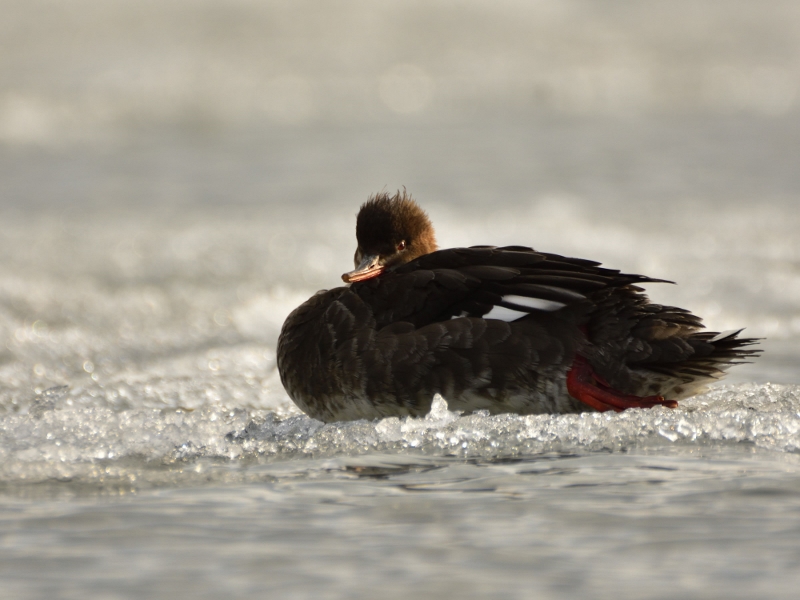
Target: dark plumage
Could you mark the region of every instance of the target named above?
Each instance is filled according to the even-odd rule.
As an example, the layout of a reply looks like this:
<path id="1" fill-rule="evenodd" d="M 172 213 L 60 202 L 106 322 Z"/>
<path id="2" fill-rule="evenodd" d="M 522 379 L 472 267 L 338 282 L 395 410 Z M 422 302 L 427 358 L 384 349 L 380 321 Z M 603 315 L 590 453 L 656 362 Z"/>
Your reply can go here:
<path id="1" fill-rule="evenodd" d="M 638 284 L 663 281 L 603 268 L 596 262 L 537 252 L 528 247 L 478 247 L 437 250 L 433 229 L 427 216 L 404 191 L 393 196 L 378 194 L 362 206 L 357 219 L 356 269 L 342 276 L 351 285 L 317 293 L 286 318 L 278 344 L 278 366 L 284 387 L 298 406 L 310 416 L 325 421 L 427 414 L 435 393 L 441 393 L 452 410 L 526 414 L 576 412 L 660 405 L 672 406 L 722 376 L 726 368 L 759 353 L 747 348 L 758 340 L 737 337 L 739 332 L 719 333 L 702 331 L 701 319 L 683 309 L 652 304 Z"/>

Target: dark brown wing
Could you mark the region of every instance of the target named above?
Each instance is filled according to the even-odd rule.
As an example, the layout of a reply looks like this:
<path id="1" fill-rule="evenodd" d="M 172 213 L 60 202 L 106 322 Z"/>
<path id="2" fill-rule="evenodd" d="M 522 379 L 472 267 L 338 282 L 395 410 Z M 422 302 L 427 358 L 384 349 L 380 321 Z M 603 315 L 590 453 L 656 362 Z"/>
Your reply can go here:
<path id="1" fill-rule="evenodd" d="M 351 291 L 372 308 L 378 329 L 398 321 L 410 322 L 416 327 L 464 316 L 491 318 L 513 322 L 531 313 L 555 312 L 565 307 L 589 306 L 588 296 L 607 288 L 616 288 L 660 280 L 601 267 L 597 262 L 537 252 L 530 248 L 517 246 L 503 247 L 479 246 L 438 251 L 424 256 L 380 277 L 351 285 Z"/>
<path id="2" fill-rule="evenodd" d="M 737 333 L 721 334 L 703 331 L 702 319 L 684 309 L 652 303 L 637 284 L 666 281 L 601 267 L 597 262 L 538 252 L 526 247 L 501 247 L 479 246 L 431 253 L 375 280 L 352 286 L 351 291 L 370 305 L 378 329 L 398 321 L 410 323 L 416 328 L 462 316 L 517 321 L 529 315 L 545 317 L 542 323 L 565 321 L 582 328 L 589 343 L 583 350 L 595 370 L 620 390 L 639 393 L 635 379 L 638 371 L 656 372 L 685 381 L 719 377 L 727 366 L 745 361 L 760 352 L 749 348 L 759 340 L 737 337 Z"/>
<path id="3" fill-rule="evenodd" d="M 655 388 L 647 390 L 633 383 L 637 372 L 659 373 L 676 381 L 701 383 L 713 379 L 718 379 L 729 366 L 746 362 L 762 352 L 749 347 L 759 342 L 757 338 L 738 338 L 742 330 L 723 332 L 705 331 L 701 318 L 684 309 L 652 303 L 637 287 L 631 286 L 612 290 L 604 290 L 592 296 L 594 307 L 587 328 L 589 338 L 596 349 L 589 358 L 596 370 L 616 388 L 641 395 L 652 393 L 670 394 L 675 399 L 689 394 L 691 387 L 684 389 L 677 387 L 670 392 Z"/>

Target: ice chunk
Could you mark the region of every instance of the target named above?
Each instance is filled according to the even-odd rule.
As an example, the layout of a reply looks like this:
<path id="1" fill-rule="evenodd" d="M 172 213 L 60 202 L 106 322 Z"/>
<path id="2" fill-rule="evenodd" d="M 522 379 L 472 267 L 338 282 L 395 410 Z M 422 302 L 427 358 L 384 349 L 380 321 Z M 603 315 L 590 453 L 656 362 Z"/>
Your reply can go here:
<path id="1" fill-rule="evenodd" d="M 27 409 L 6 415 L 0 422 L 0 478 L 7 482 L 68 478 L 93 481 L 117 478 L 143 485 L 181 481 L 198 474 L 184 465 L 246 458 L 269 461 L 296 456 L 327 457 L 369 453 L 412 454 L 489 459 L 553 452 L 614 451 L 688 444 L 697 448 L 730 444 L 746 444 L 776 452 L 800 452 L 800 386 L 747 384 L 720 388 L 681 403 L 677 409 L 630 410 L 620 413 L 588 413 L 572 415 L 462 415 L 449 411 L 444 398 L 435 397 L 430 413 L 422 418 L 389 418 L 373 422 L 361 421 L 325 424 L 302 415 L 283 417 L 274 412 L 242 407 L 226 408 L 210 404 L 195 410 L 148 406 L 122 407 L 96 401 L 86 390 L 51 392 L 48 406 L 41 405 L 45 393 L 34 399 Z M 234 477 L 229 469 L 224 477 Z"/>

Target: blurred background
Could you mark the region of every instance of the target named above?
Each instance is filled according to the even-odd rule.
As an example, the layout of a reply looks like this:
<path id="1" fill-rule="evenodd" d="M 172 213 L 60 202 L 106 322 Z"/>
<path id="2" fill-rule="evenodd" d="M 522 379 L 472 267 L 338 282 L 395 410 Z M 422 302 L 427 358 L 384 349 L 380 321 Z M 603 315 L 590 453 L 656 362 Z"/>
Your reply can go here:
<path id="1" fill-rule="evenodd" d="M 159 130 L 214 139 L 229 133 L 283 127 L 306 128 L 392 124 L 474 124 L 491 119 L 711 116 L 785 117 L 798 111 L 799 7 L 792 1 L 731 2 L 676 1 L 668 4 L 619 0 L 587 0 L 372 2 L 353 0 L 335 2 L 234 0 L 223 3 L 199 0 L 135 1 L 75 0 L 71 2 L 3 0 L 2 139 L 6 144 L 56 146 L 117 141 Z"/>
<path id="2" fill-rule="evenodd" d="M 600 260 L 610 266 L 675 280 L 681 285 L 650 287 L 654 299 L 694 309 L 715 329 L 747 328 L 749 334 L 768 337 L 762 360 L 736 370 L 732 380 L 800 382 L 800 168 L 800 4 L 793 0 L 636 2 L 628 0 L 369 1 L 147 0 L 0 0 L 0 385 L 6 407 L 54 385 L 89 385 L 107 391 L 123 380 L 154 402 L 194 402 L 226 374 L 230 376 L 210 401 L 263 402 L 284 394 L 274 374 L 274 343 L 285 314 L 316 289 L 335 286 L 353 259 L 355 212 L 371 193 L 405 187 L 430 211 L 443 246 L 513 243 Z M 188 393 L 169 378 L 177 372 L 200 382 Z"/>
<path id="3" fill-rule="evenodd" d="M 421 597 L 497 597 L 662 598 L 670 588 L 694 598 L 796 597 L 798 586 L 798 389 L 800 376 L 800 2 L 795 0 L 0 0 L 0 588 L 8 598 L 179 598 L 262 597 L 265 590 L 297 590 L 297 597 Z M 675 410 L 629 411 L 621 415 L 438 418 L 402 425 L 397 420 L 325 426 L 298 416 L 275 371 L 275 342 L 286 315 L 318 289 L 341 285 L 340 274 L 353 267 L 355 213 L 370 194 L 403 186 L 430 212 L 441 246 L 523 244 L 677 282 L 647 286 L 653 301 L 692 309 L 715 331 L 746 327 L 745 334 L 762 338 L 763 357 L 732 369 L 725 386 Z"/>

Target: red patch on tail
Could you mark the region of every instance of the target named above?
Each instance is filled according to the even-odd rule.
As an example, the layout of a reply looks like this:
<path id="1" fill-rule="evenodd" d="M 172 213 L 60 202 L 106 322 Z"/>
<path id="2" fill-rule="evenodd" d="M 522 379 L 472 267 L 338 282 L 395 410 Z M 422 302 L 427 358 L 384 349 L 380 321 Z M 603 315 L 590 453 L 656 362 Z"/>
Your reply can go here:
<path id="1" fill-rule="evenodd" d="M 585 358 L 577 355 L 567 375 L 567 389 L 570 396 L 601 412 L 612 410 L 619 412 L 629 408 L 651 408 L 656 405 L 660 405 L 670 408 L 677 408 L 678 402 L 673 400 L 665 400 L 663 396 L 649 396 L 643 397 L 621 393 L 611 388 L 609 384 L 596 374 Z"/>

